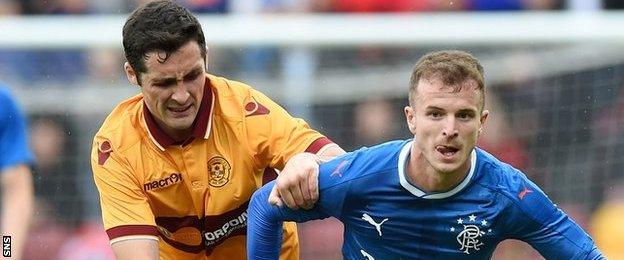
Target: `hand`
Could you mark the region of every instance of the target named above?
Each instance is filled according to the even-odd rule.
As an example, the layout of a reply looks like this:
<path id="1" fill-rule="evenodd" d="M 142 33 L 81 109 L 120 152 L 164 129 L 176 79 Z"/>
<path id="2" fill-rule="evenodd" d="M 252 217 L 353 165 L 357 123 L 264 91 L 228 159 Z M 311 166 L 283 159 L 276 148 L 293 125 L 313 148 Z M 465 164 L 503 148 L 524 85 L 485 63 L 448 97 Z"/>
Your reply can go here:
<path id="1" fill-rule="evenodd" d="M 273 205 L 282 206 L 284 202 L 290 208 L 294 210 L 300 208 L 308 209 L 312 208 L 318 199 L 319 192 L 318 189 L 318 183 L 319 165 L 320 161 L 317 155 L 309 153 L 301 153 L 292 157 L 286 164 L 284 168 L 279 175 L 269 197 L 269 203 Z"/>

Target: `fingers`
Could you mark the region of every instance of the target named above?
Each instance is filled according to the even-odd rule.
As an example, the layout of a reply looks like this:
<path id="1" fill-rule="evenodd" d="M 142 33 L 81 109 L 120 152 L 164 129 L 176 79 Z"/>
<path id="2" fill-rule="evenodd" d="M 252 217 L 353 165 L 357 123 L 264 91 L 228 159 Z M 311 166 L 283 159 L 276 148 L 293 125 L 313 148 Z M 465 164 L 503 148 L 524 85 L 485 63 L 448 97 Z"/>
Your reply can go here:
<path id="1" fill-rule="evenodd" d="M 308 176 L 308 189 L 310 196 L 310 205 L 313 205 L 312 206 L 318 201 L 319 195 L 318 180 L 319 170 L 317 167 L 315 170 L 311 172 Z"/>
<path id="2" fill-rule="evenodd" d="M 309 209 L 313 206 L 312 195 L 310 191 L 309 184 L 309 178 L 305 177 L 304 176 L 299 183 L 299 187 L 301 191 L 302 195 L 303 202 L 302 205 L 297 205 L 301 207 L 305 209 Z"/>
<path id="3" fill-rule="evenodd" d="M 271 205 L 274 205 L 279 207 L 283 206 L 283 203 L 281 199 L 280 198 L 279 193 L 276 186 L 274 186 L 271 191 L 269 196 L 268 201 Z"/>
<path id="4" fill-rule="evenodd" d="M 299 208 L 297 205 L 298 205 L 295 201 L 295 199 L 291 190 L 286 188 L 282 189 L 278 188 L 278 192 L 279 192 L 283 202 L 291 209 L 295 210 Z M 299 197 L 301 200 L 301 194 L 299 191 Z M 298 190 L 298 188 L 296 189 L 292 189 L 294 190 Z M 299 203 L 299 205 L 301 204 L 303 203 Z"/>
<path id="5" fill-rule="evenodd" d="M 319 195 L 318 185 L 319 163 L 316 155 L 302 153 L 295 156 L 289 160 L 280 174 L 277 179 L 276 188 L 270 196 L 270 200 L 276 200 L 280 199 L 285 205 L 294 210 L 300 208 L 308 209 L 312 208 L 318 199 Z"/>

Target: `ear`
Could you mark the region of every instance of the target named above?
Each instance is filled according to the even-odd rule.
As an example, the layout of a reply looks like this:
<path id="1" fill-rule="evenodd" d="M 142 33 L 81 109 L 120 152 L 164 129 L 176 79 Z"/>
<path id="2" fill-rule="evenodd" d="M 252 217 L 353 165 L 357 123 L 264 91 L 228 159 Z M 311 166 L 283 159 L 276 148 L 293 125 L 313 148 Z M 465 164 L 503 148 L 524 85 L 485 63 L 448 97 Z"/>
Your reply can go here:
<path id="1" fill-rule="evenodd" d="M 412 134 L 415 134 L 416 130 L 415 116 L 415 112 L 411 106 L 406 106 L 404 109 L 404 111 L 408 128 Z"/>
<path id="2" fill-rule="evenodd" d="M 139 86 L 138 79 L 138 75 L 129 63 L 130 62 L 125 62 L 124 65 L 124 70 L 126 74 L 128 80 L 131 84 Z"/>
<path id="3" fill-rule="evenodd" d="M 482 130 L 482 126 L 483 127 L 487 119 L 489 114 L 489 110 L 483 110 L 480 118 L 480 123 L 479 132 L 483 131 Z"/>
<path id="4" fill-rule="evenodd" d="M 208 46 L 206 44 L 206 49 L 205 58 L 204 62 L 205 70 L 208 71 L 209 57 L 210 50 Z"/>

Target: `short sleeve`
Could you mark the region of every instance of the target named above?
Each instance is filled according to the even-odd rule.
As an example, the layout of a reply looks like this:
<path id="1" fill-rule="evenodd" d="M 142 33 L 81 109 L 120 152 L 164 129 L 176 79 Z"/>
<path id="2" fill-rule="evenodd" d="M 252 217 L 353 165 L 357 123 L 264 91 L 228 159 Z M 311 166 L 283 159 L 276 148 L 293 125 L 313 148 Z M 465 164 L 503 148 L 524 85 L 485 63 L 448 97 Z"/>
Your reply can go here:
<path id="1" fill-rule="evenodd" d="M 33 157 L 28 145 L 27 137 L 26 120 L 23 113 L 19 108 L 17 103 L 12 98 L 6 90 L 0 88 L 0 171 L 19 164 L 33 164 Z"/>
<path id="2" fill-rule="evenodd" d="M 153 213 L 150 208 L 147 196 L 143 191 L 135 177 L 130 166 L 124 161 L 123 157 L 113 150 L 112 146 L 108 140 L 96 138 L 93 145 L 91 162 L 95 183 L 99 192 L 104 226 L 111 242 L 116 241 L 128 236 L 157 236 L 158 234 Z"/>
<path id="3" fill-rule="evenodd" d="M 322 147 L 333 142 L 310 127 L 304 120 L 292 117 L 281 107 L 263 94 L 255 90 L 250 89 L 251 96 L 245 104 L 245 124 L 248 141 L 253 154 L 255 155 L 254 159 L 258 167 L 269 167 L 282 169 L 289 158 L 298 153 L 305 152 L 317 153 Z"/>

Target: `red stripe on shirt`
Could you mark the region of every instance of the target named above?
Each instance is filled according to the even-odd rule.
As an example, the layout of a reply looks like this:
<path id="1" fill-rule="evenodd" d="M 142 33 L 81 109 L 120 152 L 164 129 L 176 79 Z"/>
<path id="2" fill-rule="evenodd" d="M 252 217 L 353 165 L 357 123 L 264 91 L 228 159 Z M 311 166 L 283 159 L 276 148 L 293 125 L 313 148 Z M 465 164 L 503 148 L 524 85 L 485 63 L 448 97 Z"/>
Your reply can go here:
<path id="1" fill-rule="evenodd" d="M 110 240 L 120 237 L 134 235 L 149 235 L 158 236 L 159 232 L 155 226 L 147 225 L 122 225 L 124 226 L 119 226 L 108 229 L 106 232 Z"/>
<path id="2" fill-rule="evenodd" d="M 322 137 L 317 139 L 309 145 L 305 152 L 313 153 L 315 154 L 325 146 L 325 145 L 335 143 L 326 137 Z"/>

